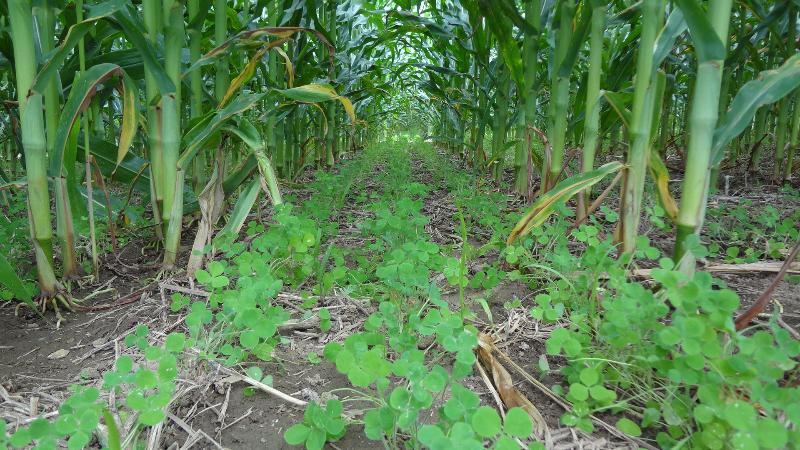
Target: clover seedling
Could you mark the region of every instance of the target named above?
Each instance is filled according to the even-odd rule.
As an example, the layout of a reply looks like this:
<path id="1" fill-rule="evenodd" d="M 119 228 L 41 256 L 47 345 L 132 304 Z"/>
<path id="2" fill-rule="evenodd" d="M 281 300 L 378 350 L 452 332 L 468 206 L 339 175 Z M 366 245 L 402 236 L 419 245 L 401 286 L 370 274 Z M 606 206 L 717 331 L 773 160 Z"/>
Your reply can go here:
<path id="1" fill-rule="evenodd" d="M 298 445 L 305 444 L 306 450 L 321 450 L 326 442 L 334 442 L 341 438 L 346 431 L 346 423 L 342 417 L 342 402 L 332 399 L 327 402 L 324 409 L 315 402 L 310 402 L 306 408 L 303 422 L 292 426 L 284 433 L 284 440 L 291 445 Z"/>
<path id="2" fill-rule="evenodd" d="M 219 289 L 227 286 L 230 282 L 227 276 L 224 275 L 225 268 L 225 264 L 219 261 L 211 261 L 208 265 L 208 270 L 201 269 L 196 271 L 195 276 L 198 282 L 204 285 L 209 286 L 214 289 Z"/>

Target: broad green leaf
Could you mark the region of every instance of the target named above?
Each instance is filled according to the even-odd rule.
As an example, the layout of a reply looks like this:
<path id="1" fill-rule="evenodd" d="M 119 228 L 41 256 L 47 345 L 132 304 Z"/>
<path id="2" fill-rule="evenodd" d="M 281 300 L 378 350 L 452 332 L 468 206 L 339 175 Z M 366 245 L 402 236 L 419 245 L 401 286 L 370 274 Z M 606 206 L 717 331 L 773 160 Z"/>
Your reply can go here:
<path id="1" fill-rule="evenodd" d="M 241 229 L 258 197 L 260 190 L 260 181 L 256 178 L 243 190 L 234 206 L 229 219 L 225 226 L 220 230 L 219 234 L 231 234 L 236 236 Z"/>
<path id="2" fill-rule="evenodd" d="M 741 430 L 749 430 L 755 427 L 757 417 L 757 413 L 753 406 L 746 402 L 741 400 L 738 400 L 725 405 L 722 414 L 723 416 L 732 427 Z"/>
<path id="3" fill-rule="evenodd" d="M 751 122 L 756 112 L 761 107 L 776 102 L 790 93 L 800 85 L 800 52 L 785 61 L 783 65 L 776 69 L 761 72 L 756 79 L 748 82 L 740 88 L 733 100 L 722 122 L 715 131 L 712 152 L 712 165 L 716 166 L 723 160 L 725 155 L 724 150 L 728 143 L 744 131 Z"/>
<path id="4" fill-rule="evenodd" d="M 125 6 L 126 2 L 119 0 L 111 0 L 99 4 L 92 7 L 93 16 L 71 26 L 61 44 L 46 56 L 44 64 L 37 74 L 32 86 L 31 90 L 41 93 L 53 77 L 59 75 L 59 71 L 64 63 L 84 36 L 95 28 L 98 21 L 107 18 Z"/>
<path id="5" fill-rule="evenodd" d="M 0 283 L 8 288 L 13 294 L 15 298 L 23 302 L 33 310 L 38 312 L 38 309 L 32 300 L 33 297 L 6 258 L 4 254 L 0 253 Z"/>
<path id="6" fill-rule="evenodd" d="M 53 153 L 50 157 L 50 175 L 55 177 L 62 176 L 65 151 L 71 131 L 80 114 L 89 106 L 91 98 L 96 94 L 98 85 L 112 78 L 119 77 L 121 81 L 117 86 L 123 97 L 124 106 L 120 140 L 117 155 L 117 165 L 123 161 L 129 149 L 136 130 L 136 87 L 134 83 L 120 67 L 114 64 L 107 63 L 91 67 L 78 78 L 73 84 L 69 97 L 62 110 L 56 133 Z"/>
<path id="7" fill-rule="evenodd" d="M 628 418 L 623 418 L 617 421 L 616 426 L 619 430 L 630 436 L 637 437 L 641 435 L 641 430 L 639 426 Z"/>
<path id="8" fill-rule="evenodd" d="M 166 416 L 165 412 L 160 409 L 154 409 L 148 410 L 142 412 L 138 418 L 138 421 L 144 425 L 149 426 L 154 426 L 161 422 Z"/>
<path id="9" fill-rule="evenodd" d="M 189 163 L 207 140 L 232 118 L 251 108 L 267 94 L 239 94 L 228 104 L 223 108 L 207 116 L 188 131 L 185 134 L 183 138 L 183 151 L 178 161 L 178 166 L 185 171 L 188 167 Z"/>
<path id="10" fill-rule="evenodd" d="M 596 368 L 585 368 L 580 372 L 579 377 L 582 383 L 587 386 L 591 386 L 597 384 L 600 379 L 600 374 Z"/>
<path id="11" fill-rule="evenodd" d="M 316 428 L 311 428 L 306 440 L 306 450 L 322 450 L 327 439 L 327 435 L 324 429 Z"/>
<path id="12" fill-rule="evenodd" d="M 710 22 L 706 12 L 696 0 L 676 0 L 676 4 L 683 12 L 684 17 L 687 23 L 697 54 L 698 62 L 702 63 L 708 61 L 716 60 L 720 61 L 725 59 L 726 51 L 725 45 L 722 41 Z"/>
<path id="13" fill-rule="evenodd" d="M 758 423 L 750 430 L 754 430 L 756 435 L 762 448 L 768 448 L 772 449 L 785 448 L 789 440 L 789 433 L 786 426 L 782 423 L 776 420 L 770 418 L 766 418 L 758 421 Z"/>
<path id="14" fill-rule="evenodd" d="M 165 341 L 165 347 L 168 351 L 173 352 L 179 352 L 183 351 L 185 343 L 185 335 L 180 332 L 173 332 L 168 335 Z"/>
<path id="15" fill-rule="evenodd" d="M 670 14 L 665 25 L 659 34 L 656 40 L 653 57 L 653 71 L 655 72 L 673 49 L 676 40 L 687 28 L 686 21 L 680 8 L 675 8 Z"/>
<path id="16" fill-rule="evenodd" d="M 518 88 L 524 87 L 524 73 L 521 53 L 518 42 L 514 38 L 513 33 L 512 24 L 496 5 L 488 0 L 478 0 L 479 5 L 482 13 L 486 18 L 486 22 L 489 29 L 496 37 L 499 50 L 505 64 L 508 68 L 512 78 Z"/>
<path id="17" fill-rule="evenodd" d="M 500 418 L 495 409 L 487 406 L 482 406 L 476 411 L 471 420 L 471 423 L 474 430 L 479 436 L 486 438 L 492 437 L 496 435 L 500 432 L 501 426 Z"/>
<path id="18" fill-rule="evenodd" d="M 307 426 L 301 423 L 302 424 L 296 424 L 287 429 L 284 434 L 284 438 L 286 442 L 290 445 L 299 445 L 304 443 L 309 434 L 310 430 Z"/>
<path id="19" fill-rule="evenodd" d="M 526 411 L 518 406 L 508 411 L 505 418 L 504 431 L 509 435 L 520 438 L 528 438 L 533 431 L 533 425 L 530 417 Z"/>

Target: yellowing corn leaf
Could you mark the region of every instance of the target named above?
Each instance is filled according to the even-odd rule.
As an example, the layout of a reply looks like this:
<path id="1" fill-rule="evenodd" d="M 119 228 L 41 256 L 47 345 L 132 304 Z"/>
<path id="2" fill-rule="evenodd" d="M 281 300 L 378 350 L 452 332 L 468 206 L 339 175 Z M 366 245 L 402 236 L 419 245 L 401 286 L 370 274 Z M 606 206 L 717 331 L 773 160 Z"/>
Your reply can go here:
<path id="1" fill-rule="evenodd" d="M 648 166 L 650 173 L 654 180 L 661 204 L 669 217 L 674 221 L 677 219 L 678 209 L 676 202 L 669 190 L 669 173 L 666 166 L 659 155 L 656 151 L 652 151 L 648 160 Z"/>
<path id="2" fill-rule="evenodd" d="M 317 103 L 325 101 L 334 100 L 340 101 L 352 122 L 355 123 L 356 119 L 354 108 L 350 100 L 343 96 L 338 95 L 332 86 L 325 84 L 317 84 L 313 83 L 297 87 L 277 91 L 290 99 L 306 103 Z"/>
<path id="3" fill-rule="evenodd" d="M 287 38 L 271 42 L 259 49 L 253 56 L 245 67 L 231 82 L 223 98 L 217 107 L 223 107 L 244 84 L 251 80 L 259 63 L 263 57 L 269 50 L 274 49 L 286 58 L 288 58 L 284 51 L 278 47 L 289 40 Z M 290 73 L 290 83 L 293 78 L 293 69 Z M 287 71 L 290 70 L 287 66 Z"/>
<path id="4" fill-rule="evenodd" d="M 126 76 L 121 80 L 119 89 L 122 94 L 123 100 L 123 114 L 118 147 L 117 159 L 114 173 L 117 167 L 122 163 L 130 148 L 137 129 L 137 92 L 136 87 L 130 78 Z"/>
<path id="5" fill-rule="evenodd" d="M 355 111 L 352 102 L 348 98 L 343 96 L 339 96 L 338 99 L 344 108 L 346 112 L 350 118 L 352 123 L 355 125 L 356 119 Z"/>
<path id="6" fill-rule="evenodd" d="M 592 171 L 579 174 L 561 181 L 549 191 L 540 196 L 531 207 L 530 211 L 515 225 L 507 240 L 508 245 L 512 243 L 517 237 L 527 234 L 531 229 L 540 225 L 554 212 L 557 205 L 566 203 L 572 197 L 579 192 L 595 184 L 608 175 L 622 169 L 625 165 L 619 162 L 610 162 Z"/>
<path id="7" fill-rule="evenodd" d="M 338 95 L 334 88 L 332 86 L 325 84 L 317 84 L 314 83 L 287 89 L 279 90 L 278 91 L 290 99 L 307 103 L 315 103 L 337 99 Z"/>
<path id="8" fill-rule="evenodd" d="M 304 32 L 314 34 L 325 47 L 328 51 L 329 61 L 332 66 L 334 63 L 334 47 L 320 31 L 308 28 L 300 27 L 266 27 L 243 31 L 217 47 L 205 54 L 191 65 L 182 75 L 184 77 L 189 73 L 203 66 L 212 62 L 219 57 L 223 57 L 228 55 L 232 46 L 237 43 L 248 43 L 259 42 L 255 39 L 265 35 L 277 37 L 284 42 L 292 35 L 300 32 Z"/>
<path id="9" fill-rule="evenodd" d="M 294 67 L 292 62 L 290 58 L 284 50 L 279 47 L 276 47 L 276 51 L 283 57 L 286 67 L 288 78 L 287 83 L 289 88 L 294 87 Z"/>

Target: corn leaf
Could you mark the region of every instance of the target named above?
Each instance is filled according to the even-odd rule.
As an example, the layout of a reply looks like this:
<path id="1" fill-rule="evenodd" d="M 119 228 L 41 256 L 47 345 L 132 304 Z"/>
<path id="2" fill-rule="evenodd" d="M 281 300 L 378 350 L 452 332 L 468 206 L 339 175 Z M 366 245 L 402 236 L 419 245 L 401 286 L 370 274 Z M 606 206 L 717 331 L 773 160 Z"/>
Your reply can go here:
<path id="1" fill-rule="evenodd" d="M 478 0 L 481 12 L 486 18 L 486 22 L 490 30 L 497 38 L 500 53 L 515 83 L 519 87 L 524 87 L 524 73 L 521 52 L 517 41 L 513 35 L 512 23 L 501 11 L 498 7 L 488 0 Z"/>
<path id="2" fill-rule="evenodd" d="M 259 101 L 264 98 L 265 94 L 240 94 L 227 105 L 221 109 L 207 116 L 188 131 L 183 138 L 183 152 L 180 157 L 178 163 L 179 167 L 186 170 L 189 163 L 206 141 L 213 135 L 230 119 L 253 107 Z"/>
<path id="3" fill-rule="evenodd" d="M 137 49 L 142 59 L 142 62 L 146 69 L 154 78 L 161 94 L 175 92 L 176 88 L 174 84 L 165 71 L 158 58 L 157 53 L 151 42 L 146 38 L 144 28 L 136 13 L 128 8 L 124 8 L 115 12 L 112 17 L 114 22 L 120 27 L 127 40 L 129 41 L 133 48 Z"/>
<path id="4" fill-rule="evenodd" d="M 674 222 L 677 219 L 678 209 L 677 203 L 669 190 L 669 173 L 667 168 L 657 151 L 653 150 L 648 159 L 648 168 L 653 178 L 660 202 L 667 214 Z"/>
<path id="5" fill-rule="evenodd" d="M 245 42 L 252 41 L 263 36 L 273 36 L 279 38 L 279 43 L 266 43 L 266 45 L 274 47 L 284 43 L 288 38 L 297 33 L 303 32 L 315 35 L 323 45 L 328 49 L 329 61 L 333 66 L 333 57 L 336 50 L 326 37 L 320 31 L 309 28 L 299 27 L 264 27 L 251 30 L 244 31 L 234 36 L 230 39 L 202 56 L 183 72 L 182 77 L 186 77 L 191 72 L 198 69 L 203 66 L 211 63 L 218 58 L 228 56 L 231 50 L 231 47 L 240 42 Z"/>
<path id="6" fill-rule="evenodd" d="M 751 122 L 757 110 L 762 106 L 776 102 L 790 93 L 800 85 L 800 52 L 786 60 L 785 64 L 774 70 L 763 71 L 755 80 L 747 82 L 736 94 L 722 122 L 715 131 L 712 149 L 712 165 L 718 165 L 724 158 L 727 144 L 741 133 Z"/>
<path id="7" fill-rule="evenodd" d="M 254 155 L 252 153 L 238 163 L 236 167 L 229 169 L 228 174 L 223 182 L 223 189 L 226 196 L 227 196 L 234 192 L 252 173 L 257 167 L 257 163 Z"/>
<path id="8" fill-rule="evenodd" d="M 292 63 L 291 59 L 284 50 L 279 47 L 276 47 L 275 50 L 280 54 L 284 61 L 286 68 L 288 78 L 287 80 L 287 84 L 289 88 L 294 87 L 294 76 L 295 76 L 293 63 Z"/>
<path id="9" fill-rule="evenodd" d="M 260 191 L 260 180 L 256 178 L 242 191 L 231 213 L 228 221 L 224 227 L 220 230 L 219 235 L 227 234 L 238 235 L 239 232 L 257 199 Z"/>
<path id="10" fill-rule="evenodd" d="M 241 118 L 236 127 L 230 126 L 224 127 L 224 130 L 229 132 L 237 136 L 250 148 L 254 155 L 263 181 L 263 186 L 268 194 L 273 205 L 278 205 L 283 203 L 276 175 L 270 159 L 266 154 L 266 144 L 256 128 L 247 120 Z"/>
<path id="11" fill-rule="evenodd" d="M 218 151 L 212 175 L 204 188 L 198 196 L 198 204 L 201 215 L 201 219 L 198 225 L 192 248 L 187 265 L 187 272 L 191 277 L 201 267 L 205 256 L 205 249 L 209 241 L 211 234 L 213 228 L 217 223 L 222 214 L 224 207 L 224 194 L 221 181 L 223 162 L 220 157 L 220 152 Z"/>
<path id="12" fill-rule="evenodd" d="M 131 147 L 137 128 L 137 91 L 135 83 L 123 72 L 124 75 L 120 83 L 121 87 L 120 91 L 123 99 L 123 112 L 120 132 L 115 170 L 125 158 Z"/>
<path id="13" fill-rule="evenodd" d="M 429 33 L 446 40 L 454 39 L 455 37 L 448 29 L 432 20 L 427 18 L 424 18 L 407 11 L 398 11 L 394 10 L 387 13 L 387 17 L 391 18 L 395 18 L 416 28 L 415 30 L 408 30 L 411 31 L 422 32 L 422 27 Z"/>
<path id="14" fill-rule="evenodd" d="M 124 7 L 125 2 L 121 0 L 111 0 L 97 5 L 92 8 L 92 12 L 95 13 L 94 17 L 89 18 L 73 25 L 69 29 L 66 36 L 60 45 L 47 55 L 45 59 L 46 62 L 38 72 L 31 88 L 34 91 L 42 93 L 45 87 L 53 77 L 59 75 L 59 70 L 66 59 L 71 55 L 73 50 L 84 36 L 95 28 L 96 23 L 100 20 L 105 19 Z"/>
<path id="15" fill-rule="evenodd" d="M 280 90 L 275 90 L 290 99 L 306 103 L 316 103 L 333 100 L 339 100 L 353 123 L 355 123 L 356 119 L 355 111 L 351 101 L 346 97 L 338 95 L 332 86 L 325 84 L 315 84 L 313 83 L 297 87 Z"/>
<path id="16" fill-rule="evenodd" d="M 512 23 L 527 34 L 538 34 L 538 25 L 535 21 L 530 23 L 527 19 L 531 18 L 523 18 L 516 6 L 515 1 L 511 0 L 495 0 L 493 2 Z"/>
<path id="17" fill-rule="evenodd" d="M 676 8 L 670 14 L 665 25 L 657 38 L 655 45 L 653 59 L 653 71 L 657 70 L 672 50 L 677 39 L 687 28 L 686 21 L 680 8 Z"/>
<path id="18" fill-rule="evenodd" d="M 28 290 L 23 282 L 16 273 L 11 265 L 6 258 L 4 254 L 0 253 L 0 283 L 10 290 L 14 297 L 28 305 L 33 310 L 38 312 L 38 309 L 32 301 L 33 296 Z"/>
<path id="19" fill-rule="evenodd" d="M 337 99 L 338 95 L 332 86 L 325 84 L 309 84 L 301 86 L 277 91 L 290 99 L 307 103 L 315 103 Z"/>
<path id="20" fill-rule="evenodd" d="M 277 46 L 282 44 L 287 41 L 283 39 L 277 41 L 271 42 L 259 49 L 253 56 L 245 67 L 231 82 L 223 98 L 220 102 L 218 106 L 223 107 L 244 84 L 251 80 L 255 73 L 257 67 L 266 53 L 271 49 L 275 49 L 286 59 L 287 65 L 287 72 L 289 72 L 289 85 L 291 86 L 293 82 L 293 69 L 286 53 Z"/>
<path id="21" fill-rule="evenodd" d="M 559 68 L 559 77 L 568 77 L 570 74 L 578 58 L 579 52 L 583 47 L 588 36 L 591 22 L 592 13 L 592 9 L 586 6 L 581 9 L 581 14 L 571 38 L 569 47 Z"/>
<path id="22" fill-rule="evenodd" d="M 699 63 L 712 60 L 724 60 L 726 52 L 725 46 L 714 29 L 707 16 L 707 14 L 696 0 L 676 0 L 676 4 L 683 12 L 684 17 L 687 23 L 697 54 Z"/>
<path id="23" fill-rule="evenodd" d="M 594 170 L 576 175 L 560 182 L 549 191 L 540 196 L 531 207 L 530 211 L 515 225 L 507 240 L 509 245 L 518 237 L 526 234 L 546 221 L 548 217 L 555 212 L 557 205 L 566 203 L 572 197 L 579 192 L 595 184 L 608 175 L 622 169 L 625 165 L 619 162 L 610 162 Z"/>
<path id="24" fill-rule="evenodd" d="M 90 152 L 100 168 L 102 173 L 106 177 L 112 177 L 115 181 L 127 184 L 135 183 L 134 185 L 135 189 L 141 192 L 149 192 L 150 188 L 150 176 L 147 168 L 148 164 L 146 160 L 136 155 L 132 152 L 128 152 L 120 163 L 117 163 L 118 146 L 113 143 L 95 138 L 90 139 Z M 78 146 L 77 161 L 85 164 L 82 139 Z"/>
<path id="25" fill-rule="evenodd" d="M 61 113 L 57 129 L 53 152 L 50 158 L 50 175 L 55 177 L 61 176 L 64 165 L 64 157 L 70 134 L 76 121 L 81 113 L 89 106 L 92 98 L 97 92 L 98 86 L 108 80 L 117 77 L 122 81 L 116 85 L 123 98 L 124 110 L 116 161 L 117 166 L 123 161 L 131 145 L 136 129 L 136 99 L 137 91 L 134 83 L 120 67 L 114 64 L 106 63 L 91 67 L 74 82 L 68 98 Z"/>
<path id="26" fill-rule="evenodd" d="M 612 108 L 616 112 L 626 129 L 628 129 L 630 124 L 631 114 L 630 110 L 626 107 L 626 103 L 630 102 L 631 98 L 630 94 L 607 91 L 601 91 L 601 94 Z"/>

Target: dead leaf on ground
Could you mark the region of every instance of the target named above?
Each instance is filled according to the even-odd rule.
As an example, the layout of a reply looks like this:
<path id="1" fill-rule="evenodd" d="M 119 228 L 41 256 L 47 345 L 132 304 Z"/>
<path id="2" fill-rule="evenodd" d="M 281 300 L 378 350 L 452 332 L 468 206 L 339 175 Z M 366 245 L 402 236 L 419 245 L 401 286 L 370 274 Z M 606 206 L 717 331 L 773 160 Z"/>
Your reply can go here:
<path id="1" fill-rule="evenodd" d="M 496 349 L 491 336 L 480 332 L 478 338 L 479 345 L 476 351 L 479 361 L 490 375 L 504 405 L 509 409 L 516 407 L 520 407 L 526 411 L 532 420 L 535 438 L 549 442 L 550 433 L 547 424 L 539 410 L 515 387 L 512 379 L 509 373 L 497 360 L 491 353 Z"/>

